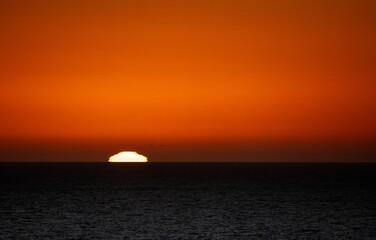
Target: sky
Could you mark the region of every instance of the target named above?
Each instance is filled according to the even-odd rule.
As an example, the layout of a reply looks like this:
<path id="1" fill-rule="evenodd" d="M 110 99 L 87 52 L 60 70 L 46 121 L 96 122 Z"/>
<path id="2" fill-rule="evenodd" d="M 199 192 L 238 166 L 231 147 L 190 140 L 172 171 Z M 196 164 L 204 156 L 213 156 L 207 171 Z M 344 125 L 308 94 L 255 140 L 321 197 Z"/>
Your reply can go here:
<path id="1" fill-rule="evenodd" d="M 123 150 L 139 150 L 152 161 L 375 161 L 376 121 L 376 2 L 372 0 L 282 0 L 276 1 L 252 0 L 61 0 L 1 0 L 0 5 L 0 161 L 106 161 L 109 156 Z"/>

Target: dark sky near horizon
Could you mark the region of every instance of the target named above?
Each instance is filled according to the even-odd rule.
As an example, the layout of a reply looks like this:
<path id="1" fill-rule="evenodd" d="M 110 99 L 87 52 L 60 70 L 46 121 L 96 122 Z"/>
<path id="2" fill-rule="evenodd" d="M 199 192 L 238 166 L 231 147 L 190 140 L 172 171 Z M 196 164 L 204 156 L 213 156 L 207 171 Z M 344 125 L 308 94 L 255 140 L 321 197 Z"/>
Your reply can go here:
<path id="1" fill-rule="evenodd" d="M 0 161 L 102 161 L 106 161 L 107 156 L 123 150 L 136 150 L 157 161 L 375 161 L 376 121 L 376 2 L 372 0 L 287 0 L 275 1 L 253 0 L 59 0 L 1 0 L 0 5 L 0 119 Z"/>

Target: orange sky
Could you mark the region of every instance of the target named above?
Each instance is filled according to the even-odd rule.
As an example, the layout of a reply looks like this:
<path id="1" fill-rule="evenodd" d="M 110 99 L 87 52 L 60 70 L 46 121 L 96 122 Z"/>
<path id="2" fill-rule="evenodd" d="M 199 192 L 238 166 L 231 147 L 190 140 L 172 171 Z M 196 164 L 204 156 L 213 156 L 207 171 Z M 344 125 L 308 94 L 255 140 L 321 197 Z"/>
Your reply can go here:
<path id="1" fill-rule="evenodd" d="M 15 139 L 120 139 L 167 139 L 171 141 L 252 140 L 288 141 L 293 140 L 321 141 L 376 140 L 376 3 L 372 0 L 288 0 L 274 1 L 252 0 L 141 0 L 128 1 L 70 0 L 2 0 L 0 4 L 0 112 L 0 140 Z"/>

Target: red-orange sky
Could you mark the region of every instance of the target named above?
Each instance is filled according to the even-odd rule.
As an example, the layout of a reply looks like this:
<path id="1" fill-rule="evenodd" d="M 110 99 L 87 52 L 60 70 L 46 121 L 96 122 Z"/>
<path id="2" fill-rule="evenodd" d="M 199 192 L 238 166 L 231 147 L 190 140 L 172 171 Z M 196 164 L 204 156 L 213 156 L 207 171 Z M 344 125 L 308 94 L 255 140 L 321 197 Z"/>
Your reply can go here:
<path id="1" fill-rule="evenodd" d="M 132 1 L 104 0 L 2 0 L 0 4 L 0 112 L 0 138 L 3 148 L 9 149 L 9 142 L 24 146 L 53 139 L 55 141 L 99 141 L 107 143 L 113 139 L 124 139 L 148 145 L 150 141 L 197 145 L 224 142 L 244 146 L 248 142 L 258 143 L 313 142 L 317 143 L 356 142 L 375 142 L 376 135 L 376 2 L 372 0 L 287 0 L 275 1 L 253 0 L 136 0 Z M 178 147 L 170 151 L 179 155 Z"/>

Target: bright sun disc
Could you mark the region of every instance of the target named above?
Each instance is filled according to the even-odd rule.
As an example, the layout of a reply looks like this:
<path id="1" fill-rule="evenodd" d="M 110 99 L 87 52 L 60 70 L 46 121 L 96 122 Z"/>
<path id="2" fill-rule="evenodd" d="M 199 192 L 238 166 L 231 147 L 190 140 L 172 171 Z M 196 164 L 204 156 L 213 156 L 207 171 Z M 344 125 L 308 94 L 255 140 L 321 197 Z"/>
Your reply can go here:
<path id="1" fill-rule="evenodd" d="M 144 156 L 132 151 L 125 151 L 114 155 L 109 158 L 109 162 L 148 162 L 147 157 Z"/>

